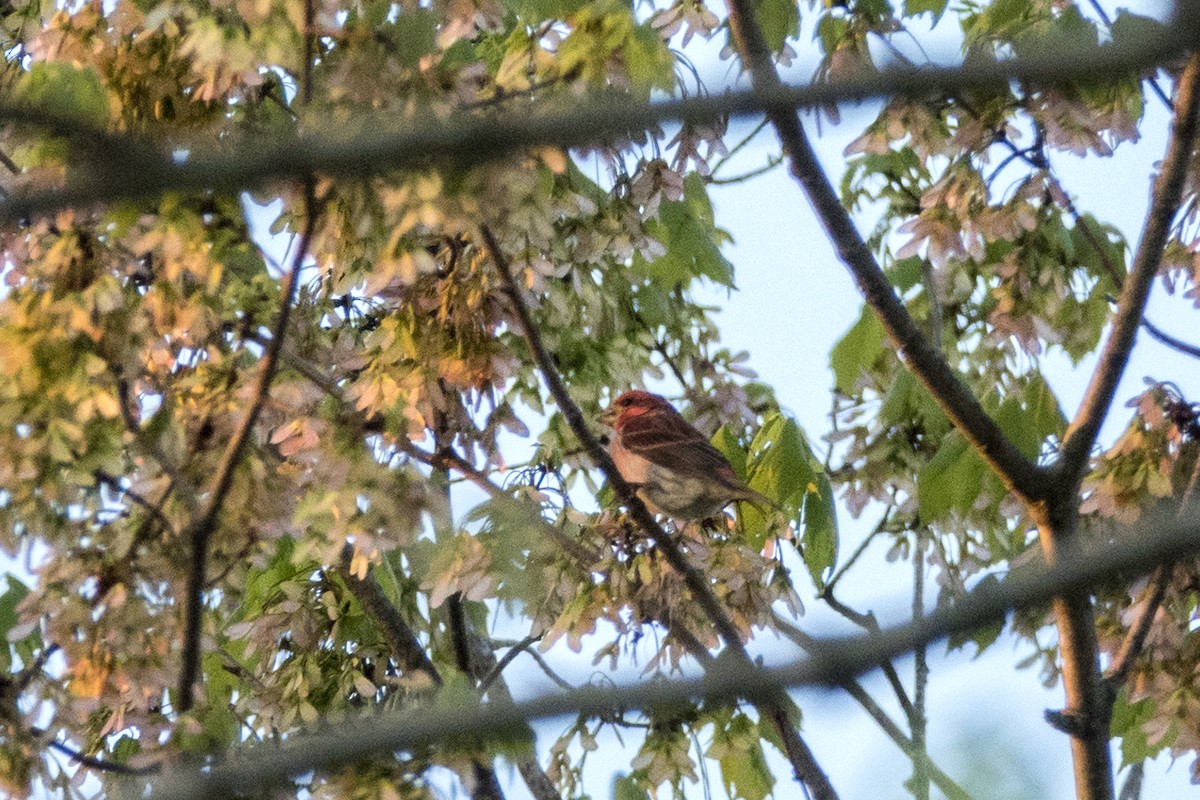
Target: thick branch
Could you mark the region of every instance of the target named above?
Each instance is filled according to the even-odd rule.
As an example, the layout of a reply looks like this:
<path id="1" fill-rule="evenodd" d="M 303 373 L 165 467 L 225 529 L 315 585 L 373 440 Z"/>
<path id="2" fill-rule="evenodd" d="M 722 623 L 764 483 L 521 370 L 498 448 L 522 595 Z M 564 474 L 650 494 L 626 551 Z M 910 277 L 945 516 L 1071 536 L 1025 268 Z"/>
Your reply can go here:
<path id="1" fill-rule="evenodd" d="M 420 672 L 428 676 L 433 685 L 440 687 L 444 681 L 430 659 L 415 632 L 403 618 L 371 574 L 361 579 L 352 572 L 353 547 L 347 543 L 341 554 L 341 577 L 367 614 L 379 628 L 393 655 L 407 672 Z"/>
<path id="2" fill-rule="evenodd" d="M 312 183 L 310 178 L 305 184 L 305 227 L 299 239 L 293 262 L 280 287 L 280 301 L 271 339 L 266 348 L 252 388 L 250 405 L 226 447 L 207 493 L 207 500 L 201 511 L 184 532 L 183 538 L 191 544 L 192 554 L 185 599 L 186 605 L 182 663 L 176 706 L 179 713 L 185 713 L 193 707 L 194 689 L 199 673 L 201 654 L 201 622 L 209 540 L 216 527 L 218 517 L 253 427 L 266 400 L 276 371 L 298 285 L 298 277 L 317 221 L 318 211 Z"/>
<path id="3" fill-rule="evenodd" d="M 757 670 L 744 647 L 740 633 L 714 593 L 707 579 L 690 565 L 676 542 L 666 534 L 632 488 L 621 476 L 611 458 L 592 433 L 580 410 L 568 393 L 544 344 L 512 274 L 508 261 L 489 229 L 485 226 L 480 230 L 501 279 L 503 289 L 511 304 L 521 332 L 561 413 L 593 462 L 599 467 L 618 498 L 626 507 L 636 523 L 655 543 L 669 565 L 681 575 L 693 598 L 699 605 L 724 641 L 728 652 L 746 673 Z M 810 787 L 819 800 L 831 800 L 838 795 L 788 717 L 785 704 L 775 697 L 759 703 L 759 711 L 778 731 L 797 779 Z"/>
<path id="4" fill-rule="evenodd" d="M 922 333 L 895 292 L 828 181 L 793 107 L 781 105 L 769 106 L 766 112 L 778 133 L 789 162 L 789 171 L 803 188 L 838 255 L 855 280 L 866 301 L 880 319 L 910 369 L 923 382 L 944 411 L 1009 488 L 1026 500 L 1040 498 L 1046 485 L 1039 468 L 1024 457 L 986 412 L 939 352 Z M 750 0 L 727 0 L 730 27 L 744 63 L 749 67 L 756 90 L 777 91 L 781 84 Z"/>
<path id="5" fill-rule="evenodd" d="M 344 764 L 374 752 L 400 749 L 479 731 L 515 728 L 533 719 L 572 713 L 603 714 L 615 708 L 650 708 L 690 702 L 701 696 L 720 702 L 736 699 L 767 700 L 776 696 L 780 686 L 842 684 L 878 664 L 955 633 L 964 633 L 1003 618 L 1010 609 L 1040 606 L 1061 593 L 1080 590 L 1118 576 L 1124 579 L 1200 551 L 1200 516 L 1193 512 L 1167 522 L 1145 520 L 1117 543 L 1061 561 L 1053 566 L 1010 575 L 1004 582 L 978 588 L 952 604 L 935 608 L 918 621 L 872 635 L 840 639 L 815 639 L 810 657 L 780 667 L 747 673 L 744 665 L 716 660 L 702 678 L 645 682 L 621 686 L 589 686 L 559 694 L 547 694 L 520 703 L 465 707 L 458 703 L 432 706 L 427 713 L 384 712 L 291 738 L 283 745 L 245 747 L 243 756 L 203 773 L 181 766 L 153 782 L 151 795 L 179 800 L 223 797 L 282 782 L 310 769 Z M 141 785 L 131 785 L 125 797 L 143 797 Z"/>
<path id="6" fill-rule="evenodd" d="M 1058 465 L 1062 486 L 1073 490 L 1087 466 L 1088 457 L 1109 409 L 1132 350 L 1153 280 L 1158 271 L 1174 217 L 1178 211 L 1188 167 L 1194 148 L 1200 105 L 1200 54 L 1192 54 L 1179 81 L 1171 137 L 1154 188 L 1150 207 L 1128 279 L 1124 281 L 1112 327 L 1080 408 L 1065 435 Z"/>

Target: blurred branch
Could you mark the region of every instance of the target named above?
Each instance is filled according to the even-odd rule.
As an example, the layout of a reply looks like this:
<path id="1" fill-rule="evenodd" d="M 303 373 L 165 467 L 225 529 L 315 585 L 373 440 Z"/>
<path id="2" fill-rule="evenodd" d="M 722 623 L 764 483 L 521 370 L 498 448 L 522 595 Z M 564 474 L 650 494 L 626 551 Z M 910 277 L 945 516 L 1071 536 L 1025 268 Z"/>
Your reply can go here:
<path id="1" fill-rule="evenodd" d="M 669 566 L 680 574 L 692 597 L 715 627 L 726 645 L 726 653 L 739 667 L 747 678 L 759 671 L 746 651 L 739 631 L 713 591 L 706 577 L 690 565 L 676 541 L 667 535 L 631 487 L 621 476 L 612 459 L 595 438 L 581 412 L 564 385 L 517 285 L 508 261 L 488 227 L 482 225 L 480 230 L 491 258 L 500 277 L 502 289 L 509 300 L 519 328 L 557 406 L 592 461 L 600 470 L 637 525 L 652 539 Z M 759 700 L 759 713 L 768 718 L 781 737 L 785 752 L 798 780 L 812 789 L 818 800 L 834 800 L 838 795 L 790 719 L 785 704 L 777 694 Z"/>
<path id="2" fill-rule="evenodd" d="M 867 713 L 893 742 L 915 762 L 920 761 L 933 784 L 937 786 L 949 800 L 970 800 L 969 794 L 935 764 L 930 759 L 924 748 L 918 748 L 915 744 L 886 713 L 857 680 L 848 680 L 840 685 Z M 780 632 L 807 652 L 819 644 L 819 640 L 783 619 L 777 614 L 773 614 L 775 624 Z"/>
<path id="3" fill-rule="evenodd" d="M 191 545 L 192 553 L 185 598 L 185 623 L 181 672 L 179 679 L 176 707 L 181 714 L 190 710 L 194 703 L 195 684 L 199 676 L 201 653 L 201 625 L 209 540 L 217 525 L 217 520 L 253 427 L 266 401 L 275 375 L 299 281 L 298 277 L 319 216 L 319 204 L 315 194 L 314 182 L 311 178 L 304 181 L 304 200 L 305 222 L 292 263 L 280 287 L 280 301 L 270 340 L 265 349 L 260 366 L 250 391 L 250 403 L 240 424 L 231 437 L 217 466 L 203 508 L 182 534 L 182 538 Z"/>
<path id="4" fill-rule="evenodd" d="M 439 120 L 432 114 L 417 114 L 423 124 L 398 131 L 392 115 L 366 115 L 341 127 L 357 134 L 309 134 L 262 143 L 250 139 L 207 149 L 201 142 L 180 143 L 176 151 L 190 154 L 179 161 L 139 142 L 122 138 L 108 150 L 125 156 L 93 167 L 59 189 L 16 193 L 0 206 L 0 223 L 23 219 L 35 214 L 127 198 L 155 197 L 167 191 L 252 189 L 275 179 L 316 173 L 359 176 L 426 165 L 437 160 L 451 160 L 458 166 L 504 157 L 515 150 L 533 146 L 575 147 L 624 138 L 669 120 L 697 124 L 780 109 L 820 106 L 889 95 L 923 97 L 937 89 L 953 91 L 1016 80 L 1045 86 L 1152 68 L 1176 56 L 1191 43 L 1198 25 L 1195 3 L 1179 1 L 1172 20 L 1138 41 L 1109 43 L 1063 55 L 1062 51 L 995 62 L 978 61 L 962 67 L 930 68 L 899 67 L 837 81 L 797 87 L 773 86 L 645 104 L 623 96 L 598 96 L 559 113 L 531 114 L 528 108 L 496 116 L 470 112 Z M 0 119 L 42 126 L 78 126 L 78 120 L 57 115 L 46 109 L 0 103 Z"/>
<path id="5" fill-rule="evenodd" d="M 1168 111 L 1174 111 L 1174 107 L 1171 101 L 1164 91 L 1159 85 L 1155 77 L 1152 75 L 1146 78 L 1146 79 L 1154 93 Z M 1099 18 L 1107 28 L 1111 31 L 1113 23 L 1103 6 L 1098 0 L 1090 0 L 1090 5 Z"/>
<path id="6" fill-rule="evenodd" d="M 775 668 L 759 669 L 750 677 L 742 663 L 717 658 L 703 677 L 602 687 L 590 686 L 558 694 L 548 694 L 518 703 L 464 707 L 459 703 L 432 706 L 421 716 L 402 711 L 378 713 L 292 737 L 282 745 L 243 747 L 221 765 L 203 772 L 179 766 L 151 783 L 149 795 L 182 800 L 223 797 L 281 783 L 310 769 L 347 763 L 372 753 L 402 749 L 483 730 L 495 731 L 516 730 L 530 720 L 572 713 L 608 714 L 615 708 L 650 708 L 690 702 L 698 696 L 721 702 L 743 697 L 753 700 L 774 698 L 781 686 L 812 685 L 839 686 L 880 663 L 952 634 L 965 633 L 1005 617 L 1011 609 L 1036 607 L 1065 592 L 1082 591 L 1090 586 L 1119 577 L 1123 579 L 1200 552 L 1200 515 L 1192 511 L 1178 518 L 1146 520 L 1113 544 L 1066 558 L 1054 565 L 1009 575 L 1003 582 L 978 587 L 953 603 L 933 609 L 920 620 L 871 635 L 846 638 L 814 638 L 810 657 Z M 143 783 L 129 785 L 122 796 L 143 798 Z"/>

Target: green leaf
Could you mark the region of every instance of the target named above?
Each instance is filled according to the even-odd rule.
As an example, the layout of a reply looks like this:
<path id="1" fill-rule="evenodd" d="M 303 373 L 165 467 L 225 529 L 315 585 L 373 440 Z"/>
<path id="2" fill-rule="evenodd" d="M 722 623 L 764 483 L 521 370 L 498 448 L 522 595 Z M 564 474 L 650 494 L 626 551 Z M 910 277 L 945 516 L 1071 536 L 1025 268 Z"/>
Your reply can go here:
<path id="1" fill-rule="evenodd" d="M 1126 688 L 1122 688 L 1113 706 L 1110 728 L 1110 736 L 1121 738 L 1122 768 L 1154 758 L 1171 744 L 1175 740 L 1177 732 L 1176 726 L 1173 722 L 1168 733 L 1151 744 L 1145 729 L 1158 714 L 1154 699 L 1147 697 L 1131 704 Z"/>
<path id="2" fill-rule="evenodd" d="M 717 759 L 721 769 L 724 786 L 730 797 L 737 797 L 746 800 L 762 800 L 772 793 L 774 778 L 766 762 L 756 724 L 744 714 L 738 713 L 724 726 L 717 724 L 713 734 L 713 740 L 707 754 Z"/>
<path id="3" fill-rule="evenodd" d="M 830 354 L 830 364 L 835 376 L 835 387 L 844 394 L 851 395 L 855 394 L 855 386 L 863 372 L 868 372 L 884 352 L 885 332 L 882 324 L 872 310 L 864 305 L 859 319 L 841 339 L 834 346 Z"/>
<path id="4" fill-rule="evenodd" d="M 794 0 L 755 0 L 754 4 L 758 21 L 767 44 L 772 52 L 778 52 L 782 50 L 788 38 L 793 38 L 799 34 L 800 17 L 798 3 Z"/>
<path id="5" fill-rule="evenodd" d="M 401 66 L 413 68 L 417 66 L 422 58 L 436 50 L 436 38 L 438 18 L 431 10 L 417 8 L 400 14 L 391 30 L 391 38 L 395 46 L 394 54 Z"/>
<path id="6" fill-rule="evenodd" d="M 612 794 L 613 800 L 647 800 L 649 796 L 647 792 L 639 786 L 635 778 L 628 775 L 618 775 L 613 779 Z"/>
<path id="7" fill-rule="evenodd" d="M 503 0 L 504 7 L 511 11 L 523 20 L 536 20 L 540 22 L 555 19 L 564 19 L 588 4 L 589 0 Z"/>
<path id="8" fill-rule="evenodd" d="M 1026 458 L 1036 459 L 1046 438 L 1051 435 L 1061 433 L 1067 422 L 1051 389 L 1044 379 L 1035 374 L 1030 377 L 1023 393 L 1022 402 L 1015 397 L 1006 398 L 995 415 L 995 420 L 1003 432 L 1017 447 Z"/>
<path id="9" fill-rule="evenodd" d="M 728 238 L 725 234 L 714 227 L 712 207 L 701 179 L 693 172 L 685 181 L 685 192 L 682 200 L 661 202 L 658 219 L 647 221 L 647 231 L 667 249 L 665 254 L 649 263 L 639 254 L 635 254 L 633 261 L 634 268 L 653 281 L 672 289 L 678 286 L 687 288 L 695 277 L 706 277 L 723 286 L 733 288 L 733 266 L 720 252 L 719 241 Z"/>
<path id="10" fill-rule="evenodd" d="M 803 511 L 803 539 L 802 556 L 817 589 L 822 590 L 825 585 L 825 577 L 836 565 L 839 542 L 835 504 L 831 485 L 825 471 L 817 471 L 815 492 L 811 486 L 805 496 Z"/>
<path id="11" fill-rule="evenodd" d="M 831 53 L 835 51 L 838 45 L 850 29 L 850 20 L 844 17 L 825 14 L 821 18 L 817 25 L 814 37 L 819 40 L 825 53 Z"/>
<path id="12" fill-rule="evenodd" d="M 905 0 L 903 8 L 903 12 L 904 16 L 915 16 L 927 12 L 932 13 L 934 24 L 940 19 L 948 4 L 948 0 Z"/>
<path id="13" fill-rule="evenodd" d="M 6 575 L 7 581 L 7 587 L 0 596 L 0 640 L 6 643 L 0 647 L 0 672 L 6 673 L 10 672 L 13 666 L 11 649 L 9 645 L 9 635 L 18 622 L 17 606 L 29 594 L 29 589 L 20 581 L 12 575 Z M 38 636 L 36 629 L 25 638 L 25 641 Z"/>
<path id="14" fill-rule="evenodd" d="M 898 292 L 903 293 L 924 281 L 924 259 L 915 256 L 909 258 L 897 260 L 887 268 L 887 275 L 892 281 Z"/>
<path id="15" fill-rule="evenodd" d="M 836 561 L 838 538 L 832 488 L 820 464 L 814 457 L 803 432 L 795 421 L 775 411 L 767 417 L 751 444 L 747 456 L 741 456 L 740 449 L 729 433 L 718 432 L 713 444 L 727 454 L 737 470 L 745 457 L 745 473 L 750 486 L 777 504 L 789 518 L 802 520 L 802 536 L 797 542 L 815 584 L 821 588 L 826 573 Z M 743 507 L 744 528 L 749 543 L 761 548 L 770 532 L 768 514 L 752 506 Z"/>
<path id="16" fill-rule="evenodd" d="M 969 510 L 980 493 L 986 466 L 960 433 L 953 431 L 946 436 L 935 455 L 919 472 L 917 485 L 919 514 L 925 523 L 944 518 L 953 509 L 964 515 Z"/>
<path id="17" fill-rule="evenodd" d="M 711 442 L 727 459 L 733 467 L 736 474 L 743 477 L 746 475 L 747 465 L 747 454 L 740 444 L 730 425 L 726 424 L 717 430 L 712 438 Z"/>
<path id="18" fill-rule="evenodd" d="M 64 62 L 36 62 L 22 76 L 13 94 L 16 101 L 100 127 L 107 123 L 109 114 L 107 94 L 97 74 L 92 69 L 78 68 Z"/>

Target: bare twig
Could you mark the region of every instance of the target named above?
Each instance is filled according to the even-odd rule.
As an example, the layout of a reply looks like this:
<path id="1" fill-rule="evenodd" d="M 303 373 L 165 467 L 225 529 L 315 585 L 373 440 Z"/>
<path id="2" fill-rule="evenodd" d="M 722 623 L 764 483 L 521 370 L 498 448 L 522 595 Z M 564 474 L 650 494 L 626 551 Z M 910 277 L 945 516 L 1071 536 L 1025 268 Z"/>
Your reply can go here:
<path id="1" fill-rule="evenodd" d="M 914 740 L 904 735 L 898 724 L 893 721 L 857 680 L 850 680 L 841 684 L 841 688 L 857 702 L 896 745 L 915 762 L 920 760 L 922 766 L 927 772 L 930 780 L 951 800 L 970 800 L 969 795 L 930 759 L 924 748 L 915 747 Z M 819 640 L 783 619 L 778 614 L 774 614 L 775 623 L 780 632 L 807 652 L 813 647 L 819 645 Z"/>
<path id="2" fill-rule="evenodd" d="M 526 636 L 522 641 L 511 647 L 496 663 L 479 682 L 478 688 L 481 694 L 486 693 L 488 689 L 504 670 L 516 657 L 525 652 L 534 644 L 543 639 L 542 634 Z"/>
<path id="3" fill-rule="evenodd" d="M 126 764 L 88 755 L 60 741 L 51 739 L 46 742 L 47 746 L 61 753 L 77 764 L 99 771 L 131 776 L 148 775 L 161 771 L 161 765 L 157 763 L 143 767 L 136 767 Z M 42 732 L 34 730 L 35 735 Z"/>
<path id="4" fill-rule="evenodd" d="M 199 674 L 202 612 L 209 539 L 216 527 L 217 520 L 250 434 L 269 393 L 276 371 L 298 285 L 298 276 L 317 222 L 319 210 L 312 178 L 306 180 L 304 194 L 305 222 L 292 263 L 280 287 L 280 300 L 270 342 L 266 348 L 250 394 L 250 403 L 241 422 L 228 442 L 207 493 L 207 499 L 199 514 L 184 531 L 183 538 L 191 544 L 192 554 L 187 586 L 182 664 L 176 706 L 182 714 L 193 707 L 195 684 Z"/>
<path id="5" fill-rule="evenodd" d="M 740 633 L 714 593 L 707 579 L 689 564 L 676 542 L 666 534 L 632 488 L 621 476 L 611 458 L 592 434 L 580 410 L 568 393 L 545 346 L 512 274 L 508 261 L 491 232 L 485 225 L 480 228 L 488 251 L 500 276 L 502 287 L 512 306 L 519 328 L 560 411 L 594 463 L 599 467 L 618 498 L 626 507 L 636 524 L 651 538 L 670 566 L 681 575 L 694 600 L 708 617 L 725 643 L 728 652 L 747 674 L 757 669 L 745 649 Z M 771 721 L 783 741 L 785 751 L 797 779 L 811 788 L 819 800 L 834 800 L 836 792 L 789 718 L 784 704 L 775 695 L 770 701 L 760 701 L 759 712 Z"/>
<path id="6" fill-rule="evenodd" d="M 827 585 L 821 596 L 831 609 L 870 633 L 877 633 L 880 629 L 878 622 L 873 613 L 864 614 L 842 603 L 831 591 L 831 587 Z M 895 667 L 891 662 L 885 662 L 879 665 L 891 687 L 899 703 L 907 718 L 911 719 L 915 711 L 912 699 L 910 699 Z"/>

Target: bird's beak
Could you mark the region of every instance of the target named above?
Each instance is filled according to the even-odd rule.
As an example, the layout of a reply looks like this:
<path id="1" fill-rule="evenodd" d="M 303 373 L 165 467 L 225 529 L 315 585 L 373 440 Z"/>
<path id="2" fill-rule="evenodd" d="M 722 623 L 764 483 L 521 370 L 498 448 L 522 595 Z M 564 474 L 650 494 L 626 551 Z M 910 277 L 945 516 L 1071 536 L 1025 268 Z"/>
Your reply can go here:
<path id="1" fill-rule="evenodd" d="M 597 418 L 599 422 L 609 427 L 614 427 L 616 421 L 619 416 L 619 409 L 611 405 L 601 413 Z"/>

